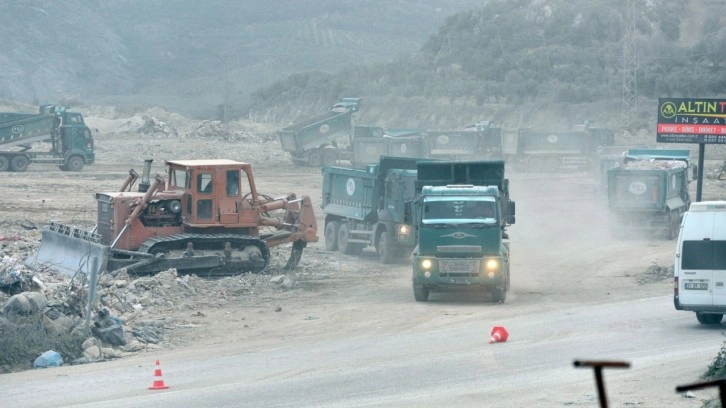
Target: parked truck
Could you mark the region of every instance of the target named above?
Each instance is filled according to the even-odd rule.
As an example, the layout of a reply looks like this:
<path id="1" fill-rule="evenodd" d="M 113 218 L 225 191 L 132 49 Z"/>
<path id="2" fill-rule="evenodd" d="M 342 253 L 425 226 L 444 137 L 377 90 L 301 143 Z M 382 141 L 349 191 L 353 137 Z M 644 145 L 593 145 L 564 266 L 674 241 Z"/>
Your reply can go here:
<path id="1" fill-rule="evenodd" d="M 326 249 L 333 251 L 337 250 L 346 254 L 360 254 L 365 247 L 374 247 L 382 263 L 389 264 L 398 259 L 409 257 L 415 244 L 410 224 L 404 222 L 404 206 L 415 196 L 416 166 L 417 159 L 385 156 L 380 158 L 379 163 L 369 165 L 366 169 L 355 169 L 331 166 L 323 168 L 323 195 L 322 208 L 325 220 L 324 234 Z"/>
<path id="2" fill-rule="evenodd" d="M 372 137 L 364 138 L 357 135 L 353 142 L 354 166 L 361 167 L 370 164 L 377 163 L 380 157 L 385 155 L 401 157 L 423 158 L 441 160 L 503 160 L 501 132 L 500 128 L 492 126 L 491 122 L 480 122 L 461 129 L 449 130 L 434 130 L 422 128 L 404 128 L 380 129 L 380 137 Z"/>
<path id="3" fill-rule="evenodd" d="M 334 164 L 339 160 L 350 160 L 352 153 L 352 114 L 360 110 L 361 98 L 341 98 L 327 113 L 296 123 L 277 132 L 282 148 L 291 155 L 294 164 L 302 166 L 317 166 Z"/>
<path id="4" fill-rule="evenodd" d="M 591 170 L 596 161 L 598 148 L 614 145 L 614 132 L 610 129 L 582 125 L 573 130 L 560 131 L 525 128 L 503 129 L 503 149 L 506 160 L 514 169 L 532 172 L 553 172 L 561 170 Z"/>
<path id="5" fill-rule="evenodd" d="M 359 125 L 355 127 L 353 143 L 353 155 L 352 166 L 358 168 L 365 168 L 369 165 L 378 163 L 381 157 L 387 156 L 421 158 L 427 157 L 426 146 L 425 141 L 422 136 L 426 129 L 420 128 L 396 128 L 384 129 L 380 127 Z"/>
<path id="6" fill-rule="evenodd" d="M 515 202 L 509 198 L 509 182 L 505 177 L 505 161 L 487 161 L 455 162 L 417 161 L 417 195 L 406 211 L 405 220 L 411 222 L 416 240 L 416 246 L 413 253 L 413 293 L 416 301 L 428 301 L 430 291 L 480 291 L 489 292 L 493 301 L 504 302 L 510 286 L 510 257 L 509 238 L 505 227 L 515 223 Z"/>
<path id="7" fill-rule="evenodd" d="M 608 182 L 608 206 L 610 218 L 609 223 L 612 235 L 618 238 L 630 232 L 642 231 L 650 234 L 663 233 L 670 239 L 674 239 L 678 236 L 681 219 L 690 206 L 688 167 L 689 167 L 689 150 L 630 149 L 619 166 L 607 170 Z"/>
<path id="8" fill-rule="evenodd" d="M 38 113 L 24 113 L 6 112 L 0 113 L 0 161 L 0 171 L 14 171 L 19 172 L 26 171 L 30 163 L 48 163 L 58 165 L 61 170 L 80 171 L 85 165 L 93 164 L 95 160 L 94 141 L 91 132 L 85 123 L 81 113 L 67 111 L 65 107 L 50 105 L 40 106 Z M 49 150 L 45 151 L 32 150 L 40 145 L 49 145 Z"/>

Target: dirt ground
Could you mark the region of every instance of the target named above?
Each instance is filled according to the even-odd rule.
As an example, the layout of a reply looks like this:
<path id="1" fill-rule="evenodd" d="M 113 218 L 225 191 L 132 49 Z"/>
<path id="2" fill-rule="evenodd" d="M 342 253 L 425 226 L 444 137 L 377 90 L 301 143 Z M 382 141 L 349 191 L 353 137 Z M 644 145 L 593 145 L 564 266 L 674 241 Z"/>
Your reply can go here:
<path id="1" fill-rule="evenodd" d="M 111 108 L 84 110 L 88 125 L 96 130 L 97 163 L 77 173 L 61 171 L 52 166 L 32 164 L 26 173 L 0 172 L 0 230 L 2 255 L 22 256 L 32 251 L 40 239 L 39 229 L 27 229 L 31 224 L 39 227 L 52 220 L 90 229 L 95 223 L 94 192 L 117 190 L 131 167 L 141 172 L 144 159 L 154 158 L 152 173 L 163 173 L 164 159 L 226 158 L 251 162 L 259 192 L 274 196 L 293 192 L 311 197 L 317 212 L 320 242 L 308 246 L 297 269 L 293 288 L 271 283 L 270 278 L 281 273 L 289 248 L 273 251 L 275 258 L 268 273 L 258 277 L 238 276 L 197 283 L 202 290 L 144 310 L 143 318 L 165 321 L 166 335 L 160 347 L 172 350 L 210 347 L 271 345 L 293 339 L 323 337 L 344 337 L 362 333 L 403 331 L 424 325 L 432 328 L 480 319 L 483 313 L 507 317 L 533 310 L 546 310 L 569 305 L 613 302 L 619 300 L 672 294 L 672 277 L 663 271 L 673 263 L 674 241 L 637 237 L 621 240 L 610 239 L 607 227 L 607 210 L 603 197 L 597 196 L 591 173 L 564 173 L 553 176 L 509 173 L 511 194 L 517 205 L 517 223 L 509 228 L 513 262 L 511 291 L 504 305 L 493 305 L 474 295 L 431 294 L 437 308 L 414 302 L 410 281 L 410 266 L 406 263 L 382 268 L 373 249 L 366 249 L 360 257 L 326 251 L 322 240 L 321 169 L 296 167 L 287 159 L 270 129 L 236 122 L 229 127 L 233 136 L 224 137 L 218 123 L 199 123 L 157 110 L 145 114 L 153 120 L 117 116 Z M 708 180 L 704 187 L 704 199 L 726 199 L 726 181 Z"/>

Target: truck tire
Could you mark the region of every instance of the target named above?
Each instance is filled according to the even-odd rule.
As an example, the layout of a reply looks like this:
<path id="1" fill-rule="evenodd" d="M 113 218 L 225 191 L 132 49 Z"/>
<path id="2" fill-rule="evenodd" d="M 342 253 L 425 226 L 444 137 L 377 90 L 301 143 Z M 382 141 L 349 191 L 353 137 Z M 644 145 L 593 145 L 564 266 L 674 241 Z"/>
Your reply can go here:
<path id="1" fill-rule="evenodd" d="M 338 235 L 340 227 L 340 221 L 331 221 L 326 224 L 324 234 L 325 242 L 325 246 L 327 250 L 332 251 L 338 250 Z"/>
<path id="2" fill-rule="evenodd" d="M 507 277 L 503 288 L 494 288 L 491 292 L 492 301 L 496 303 L 504 303 L 510 286 L 510 278 L 508 273 Z"/>
<path id="3" fill-rule="evenodd" d="M 80 171 L 82 170 L 84 166 L 84 162 L 82 158 L 78 156 L 72 156 L 67 160 L 66 164 L 66 168 L 70 171 Z"/>
<path id="4" fill-rule="evenodd" d="M 527 163 L 527 170 L 530 172 L 539 172 L 543 171 L 544 167 L 544 160 L 540 158 L 530 158 Z"/>
<path id="5" fill-rule="evenodd" d="M 337 237 L 338 237 L 337 241 L 339 252 L 346 254 L 353 254 L 353 244 L 348 242 L 349 236 L 350 238 L 348 223 L 342 223 L 339 228 Z"/>
<path id="6" fill-rule="evenodd" d="M 308 165 L 312 167 L 320 167 L 322 163 L 322 153 L 320 149 L 314 149 L 308 152 Z"/>
<path id="7" fill-rule="evenodd" d="M 720 324 L 723 317 L 723 314 L 709 314 L 698 312 L 696 312 L 696 316 L 699 323 L 705 325 L 711 325 Z"/>
<path id="8" fill-rule="evenodd" d="M 381 264 L 389 264 L 393 263 L 394 259 L 393 253 L 394 253 L 393 249 L 391 248 L 391 244 L 388 232 L 384 230 L 380 235 L 378 242 L 378 253 Z"/>
<path id="9" fill-rule="evenodd" d="M 671 241 L 678 238 L 680 227 L 680 222 L 678 214 L 673 211 L 669 212 L 669 230 L 668 237 Z"/>
<path id="10" fill-rule="evenodd" d="M 322 156 L 322 165 L 325 166 L 331 166 L 336 164 L 338 159 L 338 157 L 337 152 L 333 149 L 327 149 L 322 151 L 325 153 Z"/>
<path id="11" fill-rule="evenodd" d="M 560 163 L 558 159 L 556 158 L 549 158 L 544 161 L 543 168 L 544 166 L 544 171 L 551 173 L 558 171 L 560 167 Z"/>
<path id="12" fill-rule="evenodd" d="M 413 285 L 413 289 L 414 297 L 417 302 L 424 302 L 428 301 L 429 296 L 430 292 L 429 289 L 422 284 L 418 284 L 414 282 Z"/>
<path id="13" fill-rule="evenodd" d="M 349 225 L 346 223 L 341 223 L 338 234 L 338 248 L 340 252 L 345 254 L 352 255 L 357 255 L 361 254 L 366 244 L 357 243 L 353 243 L 349 242 L 350 235 L 349 230 Z"/>
<path id="14" fill-rule="evenodd" d="M 23 155 L 17 155 L 11 159 L 10 164 L 11 171 L 20 172 L 25 172 L 28 168 L 30 162 L 27 156 Z"/>
<path id="15" fill-rule="evenodd" d="M 7 157 L 5 156 L 0 156 L 0 172 L 8 171 L 10 167 L 10 163 Z"/>

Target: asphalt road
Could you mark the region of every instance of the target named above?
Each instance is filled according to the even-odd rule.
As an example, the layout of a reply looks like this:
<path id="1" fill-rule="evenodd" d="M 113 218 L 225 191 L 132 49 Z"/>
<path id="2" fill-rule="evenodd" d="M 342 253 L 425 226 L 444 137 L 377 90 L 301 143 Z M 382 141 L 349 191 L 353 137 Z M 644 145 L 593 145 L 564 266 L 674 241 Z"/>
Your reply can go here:
<path id="1" fill-rule="evenodd" d="M 611 406 L 655 406 L 700 407 L 698 399 L 686 399 L 675 392 L 674 378 L 682 378 L 685 383 L 695 382 L 716 354 L 723 340 L 721 328 L 699 326 L 692 314 L 673 311 L 670 297 L 657 297 L 609 304 L 580 306 L 539 313 L 533 312 L 495 322 L 507 328 L 511 336 L 506 343 L 489 344 L 490 322 L 471 322 L 451 327 L 432 329 L 422 327 L 401 332 L 291 344 L 285 347 L 263 348 L 226 355 L 188 351 L 169 354 L 161 359 L 162 379 L 170 388 L 166 390 L 147 390 L 153 381 L 154 364 L 145 356 L 91 365 L 38 370 L 0 376 L 0 396 L 13 407 L 347 407 L 374 406 L 405 407 L 439 407 L 598 406 L 598 399 L 592 370 L 572 366 L 575 359 L 627 361 L 633 365 L 628 369 L 605 369 L 604 375 Z"/>

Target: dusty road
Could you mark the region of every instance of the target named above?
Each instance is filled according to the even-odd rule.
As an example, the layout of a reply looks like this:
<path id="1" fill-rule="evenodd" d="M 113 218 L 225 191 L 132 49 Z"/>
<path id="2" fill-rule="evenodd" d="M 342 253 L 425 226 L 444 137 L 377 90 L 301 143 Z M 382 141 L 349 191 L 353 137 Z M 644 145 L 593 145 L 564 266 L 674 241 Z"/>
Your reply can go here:
<path id="1" fill-rule="evenodd" d="M 428 303 L 415 303 L 411 289 L 409 264 L 381 267 L 370 248 L 359 257 L 327 252 L 322 242 L 307 247 L 297 271 L 299 287 L 285 291 L 269 291 L 235 298 L 221 307 L 195 309 L 195 324 L 175 332 L 175 346 L 106 363 L 12 374 L 0 376 L 0 395 L 17 395 L 27 383 L 41 399 L 18 395 L 19 406 L 57 406 L 49 396 L 60 389 L 75 388 L 63 402 L 64 407 L 91 402 L 92 406 L 172 406 L 194 395 L 208 396 L 209 405 L 236 406 L 222 395 L 238 388 L 259 396 L 258 406 L 418 406 L 422 397 L 431 397 L 432 406 L 596 406 L 596 394 L 592 374 L 572 367 L 573 359 L 604 358 L 633 362 L 630 372 L 606 374 L 614 406 L 695 407 L 712 392 L 697 392 L 697 398 L 685 399 L 673 392 L 675 386 L 696 381 L 719 351 L 723 338 L 719 329 L 704 330 L 691 314 L 675 311 L 668 298 L 672 293 L 672 279 L 652 273 L 651 265 L 669 266 L 673 260 L 673 240 L 634 238 L 617 241 L 608 236 L 605 204 L 595 196 L 591 175 L 578 173 L 553 176 L 510 174 L 511 195 L 517 203 L 517 223 L 509 229 L 513 259 L 512 288 L 505 304 L 497 305 L 475 295 L 433 294 Z M 140 171 L 144 158 L 155 157 L 154 171 L 162 171 L 163 159 L 210 158 L 249 160 L 253 165 L 259 191 L 273 196 L 291 192 L 310 195 L 317 207 L 320 200 L 321 170 L 295 167 L 282 157 L 274 143 L 264 145 L 218 140 L 187 140 L 182 143 L 134 134 L 121 136 L 102 135 L 97 142 L 99 163 L 79 173 L 62 172 L 46 166 L 32 166 L 27 173 L 0 173 L 2 222 L 9 227 L 29 220 L 40 225 L 52 219 L 90 228 L 95 222 L 94 192 L 117 189 L 131 166 Z M 177 394 L 148 401 L 146 391 L 156 358 L 161 358 Z M 512 342 L 489 346 L 488 330 L 495 324 L 508 324 Z M 726 197 L 719 183 L 706 190 L 705 199 Z M 83 389 L 113 387 L 117 389 L 84 396 Z M 192 312 L 180 306 L 174 313 L 188 319 Z M 375 392 L 382 383 L 391 384 L 381 395 Z M 506 404 L 482 403 L 509 397 Z M 203 373 L 203 380 L 195 381 L 193 372 Z M 537 387 L 524 393 L 528 383 Z M 245 366 L 260 368 L 247 373 Z M 330 399 L 318 399 L 316 391 Z"/>

